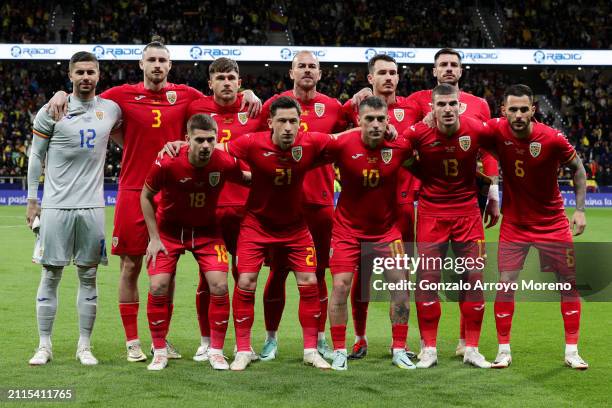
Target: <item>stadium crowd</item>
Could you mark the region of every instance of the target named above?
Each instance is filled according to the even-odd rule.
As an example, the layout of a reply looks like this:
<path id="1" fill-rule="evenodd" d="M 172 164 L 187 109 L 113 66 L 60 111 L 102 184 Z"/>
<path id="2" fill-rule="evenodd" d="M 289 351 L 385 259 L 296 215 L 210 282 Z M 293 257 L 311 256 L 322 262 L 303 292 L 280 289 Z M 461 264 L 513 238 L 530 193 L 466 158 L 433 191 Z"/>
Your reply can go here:
<path id="1" fill-rule="evenodd" d="M 581 71 L 577 76 L 575 71 L 547 69 L 539 73 L 549 90 L 548 95 L 563 115 L 564 131 L 583 159 L 590 178 L 595 180 L 599 186 L 612 185 L 612 148 L 607 114 L 611 89 L 607 82 L 604 74 L 597 70 Z M 0 176 L 24 176 L 27 168 L 27 153 L 31 138 L 31 123 L 38 108 L 58 89 L 69 89 L 62 69 L 57 69 L 55 63 L 33 63 L 15 62 L 0 65 L 0 80 L 4 84 L 0 91 Z M 499 114 L 501 97 L 504 87 L 513 82 L 514 71 L 497 71 L 473 67 L 463 73 L 462 89 L 486 99 L 494 116 Z M 366 66 L 361 69 L 343 67 L 324 70 L 318 89 L 323 93 L 337 96 L 343 103 L 367 84 Z M 271 71 L 265 75 L 249 74 L 246 68 L 243 73 L 243 87 L 251 89 L 264 101 L 274 94 L 291 88 L 292 83 L 285 71 Z M 121 83 L 135 83 L 141 79 L 142 74 L 136 63 L 102 63 L 102 78 L 98 87 L 100 91 Z M 430 88 L 434 82 L 429 66 L 408 66 L 401 70 L 398 95 L 408 95 L 418 90 Z M 206 66 L 183 63 L 176 63 L 170 76 L 173 82 L 186 83 L 208 93 Z M 105 177 L 117 177 L 120 170 L 121 149 L 110 144 Z M 539 115 L 537 119 L 551 125 L 555 122 L 554 118 Z"/>

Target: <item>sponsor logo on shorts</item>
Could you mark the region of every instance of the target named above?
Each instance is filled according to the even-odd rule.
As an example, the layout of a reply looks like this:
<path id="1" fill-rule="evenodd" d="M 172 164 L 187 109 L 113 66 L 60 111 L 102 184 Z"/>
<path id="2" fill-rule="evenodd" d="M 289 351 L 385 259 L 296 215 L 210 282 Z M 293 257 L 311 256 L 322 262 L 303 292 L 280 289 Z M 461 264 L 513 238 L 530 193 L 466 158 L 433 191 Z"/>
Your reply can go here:
<path id="1" fill-rule="evenodd" d="M 314 106 L 314 110 L 317 117 L 322 117 L 325 111 L 325 105 L 322 103 L 315 103 Z"/>
<path id="2" fill-rule="evenodd" d="M 167 91 L 166 94 L 167 99 L 169 103 L 173 105 L 177 100 L 177 95 L 176 91 Z"/>
<path id="3" fill-rule="evenodd" d="M 382 159 L 385 164 L 389 164 L 391 162 L 393 153 L 392 149 L 382 149 L 381 151 L 381 155 Z"/>
<path id="4" fill-rule="evenodd" d="M 394 114 L 394 115 L 397 121 L 399 122 L 403 121 L 405 114 L 404 109 L 397 108 L 393 110 Z"/>
<path id="5" fill-rule="evenodd" d="M 221 175 L 220 172 L 211 172 L 209 175 L 209 182 L 212 187 L 216 187 L 219 184 Z"/>
<path id="6" fill-rule="evenodd" d="M 298 162 L 301 160 L 303 152 L 302 147 L 303 146 L 296 146 L 291 149 L 293 159 L 297 162 Z"/>
<path id="7" fill-rule="evenodd" d="M 112 238 L 112 245 L 113 247 L 117 247 L 119 242 L 119 238 L 115 236 L 113 237 Z"/>
<path id="8" fill-rule="evenodd" d="M 541 144 L 537 142 L 532 142 L 529 146 L 529 150 L 531 155 L 535 158 L 538 157 L 541 151 Z"/>
<path id="9" fill-rule="evenodd" d="M 245 125 L 246 124 L 248 120 L 248 116 L 247 112 L 239 112 L 237 115 L 238 120 L 241 125 Z"/>
<path id="10" fill-rule="evenodd" d="M 460 137 L 459 138 L 459 144 L 460 148 L 464 151 L 468 151 L 471 145 L 471 137 L 469 136 L 462 136 Z"/>

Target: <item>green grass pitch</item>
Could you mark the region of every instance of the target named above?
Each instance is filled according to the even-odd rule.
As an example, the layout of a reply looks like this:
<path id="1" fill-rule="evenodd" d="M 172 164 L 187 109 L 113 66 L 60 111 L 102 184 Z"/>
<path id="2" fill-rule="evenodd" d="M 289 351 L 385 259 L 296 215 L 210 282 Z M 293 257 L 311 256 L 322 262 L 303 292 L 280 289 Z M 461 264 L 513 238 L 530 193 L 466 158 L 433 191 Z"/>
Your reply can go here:
<path id="1" fill-rule="evenodd" d="M 190 359 L 200 343 L 194 301 L 197 278 L 195 264 L 189 254 L 181 260 L 177 277 L 175 311 L 169 337 L 184 355 L 181 361 L 172 360 L 166 371 L 155 373 L 148 372 L 144 363 L 126 363 L 123 332 L 117 306 L 118 257 L 110 256 L 110 265 L 99 269 L 99 309 L 93 340 L 94 352 L 101 362 L 97 367 L 80 367 L 74 356 L 78 334 L 76 307 L 76 275 L 74 267 L 66 267 L 60 288 L 58 317 L 54 329 L 54 360 L 46 367 L 30 367 L 27 363 L 38 343 L 34 302 L 41 269 L 30 262 L 34 238 L 25 225 L 25 207 L 0 207 L 0 388 L 74 387 L 77 399 L 68 406 L 106 407 L 203 406 L 334 406 L 483 406 L 609 406 L 612 360 L 609 356 L 612 321 L 612 303 L 584 303 L 581 333 L 581 354 L 592 367 L 583 373 L 563 367 L 563 328 L 558 303 L 518 303 L 513 328 L 513 365 L 507 370 L 479 370 L 464 366 L 454 353 L 458 330 L 458 306 L 452 303 L 444 303 L 439 332 L 439 366 L 429 370 L 403 371 L 392 366 L 388 352 L 390 334 L 387 304 L 372 303 L 368 323 L 369 353 L 366 359 L 350 363 L 348 372 L 320 372 L 301 364 L 301 333 L 297 319 L 297 293 L 293 277 L 288 280 L 287 305 L 279 333 L 279 357 L 273 362 L 253 364 L 245 373 L 213 372 L 207 363 L 196 363 Z M 579 242 L 611 241 L 612 210 L 592 209 L 587 211 L 588 229 Z M 497 350 L 492 304 L 486 310 L 480 350 L 492 360 Z M 261 348 L 264 337 L 261 295 L 266 276 L 265 270 L 260 278 L 253 338 L 255 349 Z M 151 341 L 146 320 L 146 305 L 141 301 L 139 328 L 142 341 L 148 347 Z M 410 320 L 409 345 L 418 350 L 418 330 L 413 306 Z M 234 345 L 233 328 L 230 324 L 225 351 L 230 356 Z M 147 279 L 143 272 L 140 281 L 141 300 L 146 299 Z M 107 237 L 111 236 L 113 208 L 107 208 Z M 488 241 L 495 241 L 499 230 L 493 229 L 487 232 Z M 5 406 L 37 406 L 29 403 L 10 403 Z M 353 340 L 350 328 L 347 340 Z"/>

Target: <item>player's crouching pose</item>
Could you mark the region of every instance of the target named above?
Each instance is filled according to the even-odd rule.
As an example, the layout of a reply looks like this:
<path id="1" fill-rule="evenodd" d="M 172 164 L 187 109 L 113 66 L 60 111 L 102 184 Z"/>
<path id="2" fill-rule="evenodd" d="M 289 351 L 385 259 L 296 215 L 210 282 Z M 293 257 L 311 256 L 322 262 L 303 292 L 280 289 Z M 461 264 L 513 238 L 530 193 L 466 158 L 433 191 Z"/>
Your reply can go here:
<path id="1" fill-rule="evenodd" d="M 575 260 L 570 225 L 564 211 L 563 200 L 558 187 L 557 174 L 560 165 L 569 167 L 573 174 L 576 197 L 576 207 L 571 224 L 576 235 L 582 234 L 586 226 L 585 214 L 586 174 L 580 158 L 562 133 L 543 124 L 532 121 L 535 110 L 532 90 L 524 85 L 513 85 L 506 90 L 502 110 L 506 119 L 489 121 L 489 125 L 496 133 L 496 149 L 504 176 L 503 193 L 503 219 L 500 232 L 498 253 L 500 282 L 516 282 L 530 247 L 535 246 L 539 251 L 542 271 L 554 272 L 560 282 L 569 283 L 570 289 L 561 292 L 561 309 L 565 332 L 565 363 L 573 369 L 588 369 L 588 364 L 579 356 L 577 347 L 581 313 L 580 296 L 576 288 Z M 506 368 L 511 364 L 510 333 L 514 309 L 514 290 L 498 291 L 495 303 L 495 316 L 499 346 L 498 354 L 492 365 L 493 368 Z"/>
<path id="2" fill-rule="evenodd" d="M 332 339 L 334 348 L 332 370 L 348 370 L 348 358 L 346 346 L 347 302 L 353 279 L 361 279 L 364 285 L 369 285 L 369 271 L 361 269 L 361 257 L 392 257 L 403 254 L 402 236 L 396 224 L 396 209 L 395 202 L 398 171 L 404 162 L 413 156 L 412 148 L 405 140 L 389 142 L 384 139 L 389 120 L 386 103 L 380 97 L 371 97 L 362 101 L 359 107 L 359 128 L 329 143 L 325 153 L 339 167 L 342 183 L 342 190 L 335 213 L 332 240 L 332 254 L 330 265 L 333 278 L 333 287 L 329 309 Z M 416 369 L 405 349 L 408 329 L 409 297 L 407 290 L 391 290 L 390 315 L 392 330 L 393 364 L 402 369 Z M 402 270 L 388 270 L 383 274 L 387 283 L 398 283 L 407 277 Z M 361 246 L 365 243 L 372 245 L 372 253 L 366 254 Z"/>
<path id="3" fill-rule="evenodd" d="M 37 190 L 44 162 L 46 170 L 40 229 L 40 249 L 34 256 L 35 261 L 43 265 L 36 305 L 40 341 L 38 350 L 28 363 L 32 365 L 44 365 L 52 359 L 51 333 L 57 310 L 57 290 L 62 274 L 63 268 L 73 260 L 77 267 L 79 282 L 77 301 L 80 334 L 76 356 L 83 365 L 96 365 L 98 361 L 91 352 L 90 340 L 96 316 L 97 302 L 96 276 L 98 263 L 107 264 L 104 233 L 105 217 L 104 211 L 103 172 L 107 145 L 110 134 L 120 128 L 121 112 L 117 104 L 96 96 L 95 90 L 99 77 L 99 65 L 95 56 L 87 52 L 78 52 L 72 56 L 69 65 L 69 78 L 73 85 L 73 92 L 68 98 L 68 115 L 57 122 L 50 117 L 45 106 L 40 110 L 34 120 L 32 150 L 28 168 L 28 201 L 26 217 L 30 228 L 40 210 L 37 201 Z M 120 142 L 120 131 L 113 134 L 113 139 Z"/>
<path id="4" fill-rule="evenodd" d="M 150 238 L 146 254 L 150 284 L 147 307 L 147 314 L 154 347 L 154 358 L 147 368 L 151 370 L 163 370 L 168 364 L 166 341 L 170 320 L 168 305 L 169 288 L 174 278 L 179 257 L 187 250 L 192 252 L 199 265 L 200 274 L 205 276 L 211 293 L 208 316 L 211 326 L 209 361 L 213 369 L 226 370 L 230 368 L 222 353 L 230 311 L 229 297 L 227 285 L 228 255 L 214 216 L 220 191 L 226 179 L 238 182 L 244 179 L 239 164 L 226 153 L 214 148 L 217 136 L 217 124 L 209 115 L 197 114 L 190 118 L 187 125 L 188 145 L 181 148 L 176 158 L 156 159 L 149 172 L 141 196 L 141 205 Z M 161 192 L 161 200 L 155 215 L 154 196 Z"/>

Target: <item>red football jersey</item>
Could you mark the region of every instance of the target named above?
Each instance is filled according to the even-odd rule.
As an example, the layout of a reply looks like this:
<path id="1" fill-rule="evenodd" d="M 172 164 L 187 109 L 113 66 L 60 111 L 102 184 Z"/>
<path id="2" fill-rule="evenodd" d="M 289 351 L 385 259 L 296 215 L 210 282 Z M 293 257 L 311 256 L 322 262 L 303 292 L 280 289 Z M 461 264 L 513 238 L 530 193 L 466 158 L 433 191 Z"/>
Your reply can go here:
<path id="1" fill-rule="evenodd" d="M 488 121 L 491 117 L 489 105 L 483 98 L 478 97 L 466 92 L 460 91 L 459 96 L 460 107 L 459 112 L 462 117 L 470 117 L 484 122 Z M 413 124 L 421 121 L 428 113 L 432 111 L 432 90 L 423 90 L 415 92 L 408 97 L 408 107 L 406 111 L 406 115 L 409 123 Z M 481 151 L 481 158 L 484 174 L 491 176 L 495 176 L 499 175 L 498 164 L 494 157 L 485 151 Z"/>
<path id="2" fill-rule="evenodd" d="M 407 97 L 396 96 L 396 103 L 388 105 L 389 123 L 395 127 L 400 136 L 415 122 L 410 122 L 407 115 L 408 109 L 410 105 Z M 415 193 L 418 189 L 420 184 L 417 178 L 405 168 L 401 167 L 399 171 L 397 194 L 396 202 L 400 204 L 414 203 Z M 358 107 L 353 107 L 350 99 L 344 104 L 343 108 L 347 113 L 349 112 L 354 126 L 359 126 L 358 121 Z"/>
<path id="3" fill-rule="evenodd" d="M 334 161 L 339 169 L 342 183 L 342 189 L 334 215 L 334 223 L 350 231 L 360 238 L 365 238 L 369 236 L 386 234 L 396 224 L 396 198 L 398 172 L 403 162 L 413 156 L 413 150 L 407 140 L 402 138 L 392 142 L 384 141 L 377 148 L 371 149 L 362 141 L 361 130 L 354 130 L 329 143 L 324 155 Z"/>
<path id="4" fill-rule="evenodd" d="M 445 216 L 479 215 L 477 193 L 475 187 L 477 155 L 481 146 L 492 148 L 493 144 L 493 135 L 486 123 L 463 116 L 460 120 L 460 128 L 455 134 L 449 137 L 442 133 L 436 128 L 431 128 L 422 122 L 412 125 L 404 135 L 419 154 L 419 166 L 422 184 L 419 197 L 419 212 L 430 215 Z"/>
<path id="5" fill-rule="evenodd" d="M 574 148 L 560 131 L 540 123 L 534 123 L 531 135 L 525 139 L 520 139 L 514 136 L 507 120 L 503 118 L 489 121 L 489 126 L 494 132 L 496 136 L 496 149 L 503 174 L 503 195 L 502 204 L 503 220 L 518 224 L 524 224 L 547 223 L 561 217 L 565 217 L 563 201 L 558 184 L 558 170 L 560 166 L 574 159 L 576 152 Z"/>
<path id="6" fill-rule="evenodd" d="M 214 149 L 208 164 L 203 167 L 196 167 L 191 164 L 188 159 L 189 146 L 183 146 L 178 155 L 174 158 L 167 156 L 160 160 L 156 159 L 150 169 L 145 182 L 150 191 L 161 192 L 161 198 L 157 208 L 156 217 L 159 225 L 191 227 L 213 227 L 215 223 L 215 211 L 224 182 L 231 180 L 238 183 L 242 178 L 242 173 L 239 165 L 234 158 L 224 151 Z"/>
<path id="7" fill-rule="evenodd" d="M 345 130 L 347 126 L 347 119 L 338 100 L 317 92 L 314 98 L 308 101 L 303 101 L 295 97 L 293 89 L 274 96 L 267 100 L 262 109 L 262 131 L 268 128 L 266 120 L 269 116 L 269 108 L 272 102 L 281 96 L 287 96 L 297 100 L 302 110 L 300 127 L 302 131 L 307 132 L 335 133 Z M 306 175 L 304 181 L 304 202 L 308 204 L 323 205 L 333 205 L 335 172 L 330 164 L 310 170 Z"/>
<path id="8" fill-rule="evenodd" d="M 193 100 L 203 97 L 202 93 L 188 86 L 169 83 L 163 89 L 158 92 L 147 90 L 142 82 L 134 85 L 127 84 L 111 88 L 101 94 L 101 97 L 112 100 L 120 106 L 123 116 L 123 131 L 124 141 L 119 184 L 119 189 L 131 189 L 138 190 L 142 189 L 147 173 L 156 156 L 166 143 L 170 141 L 182 140 L 186 132 L 187 108 Z"/>
<path id="9" fill-rule="evenodd" d="M 223 143 L 230 143 L 245 134 L 257 131 L 259 126 L 260 118 L 250 118 L 246 108 L 242 111 L 239 110 L 243 99 L 243 94 L 238 94 L 238 97 L 234 104 L 227 106 L 223 106 L 216 103 L 213 96 L 206 96 L 191 103 L 188 110 L 188 117 L 198 113 L 203 113 L 211 115 L 218 125 L 218 142 Z M 249 190 L 247 186 L 229 181 L 225 184 L 217 205 L 222 206 L 244 206 L 247 199 Z M 240 162 L 242 170 L 249 170 L 248 165 L 242 161 Z"/>
<path id="10" fill-rule="evenodd" d="M 292 230 L 305 226 L 302 211 L 303 180 L 306 173 L 321 156 L 321 152 L 327 145 L 331 139 L 328 134 L 312 132 L 299 132 L 292 147 L 286 151 L 281 150 L 277 145 L 272 142 L 271 132 L 259 132 L 245 135 L 232 143 L 226 145 L 227 150 L 234 156 L 247 162 L 251 170 L 252 175 L 251 188 L 246 207 L 248 213 L 256 217 L 260 225 L 264 225 L 271 230 Z"/>

